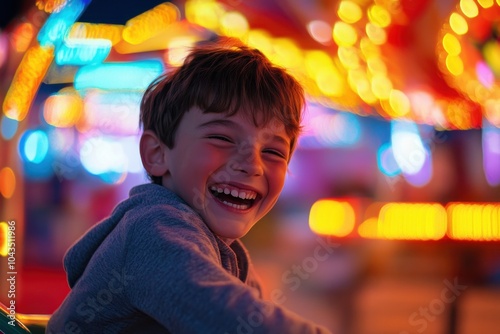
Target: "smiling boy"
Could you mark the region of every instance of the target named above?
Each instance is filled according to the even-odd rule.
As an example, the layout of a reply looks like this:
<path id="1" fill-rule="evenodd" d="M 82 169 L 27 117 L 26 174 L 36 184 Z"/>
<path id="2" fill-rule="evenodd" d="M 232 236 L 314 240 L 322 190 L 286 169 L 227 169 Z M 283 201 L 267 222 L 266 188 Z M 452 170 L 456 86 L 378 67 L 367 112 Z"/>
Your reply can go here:
<path id="1" fill-rule="evenodd" d="M 288 164 L 296 144 L 304 102 L 303 91 L 297 81 L 282 69 L 275 66 L 259 51 L 230 40 L 195 48 L 181 67 L 157 79 L 146 91 L 141 104 L 141 123 L 144 130 L 140 142 L 141 161 L 152 182 L 134 187 L 128 199 L 119 204 L 110 216 L 88 231 L 66 254 L 64 264 L 72 290 L 49 322 L 47 333 L 330 333 L 326 330 L 264 299 L 246 250 L 240 240 L 275 204 L 283 187 Z"/>

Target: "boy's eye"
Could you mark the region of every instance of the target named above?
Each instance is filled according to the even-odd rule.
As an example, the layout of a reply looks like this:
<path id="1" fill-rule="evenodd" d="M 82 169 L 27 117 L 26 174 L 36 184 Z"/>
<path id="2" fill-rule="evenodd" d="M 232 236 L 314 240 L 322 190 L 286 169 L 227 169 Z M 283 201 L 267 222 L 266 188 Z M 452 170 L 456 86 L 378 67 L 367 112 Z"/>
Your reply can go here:
<path id="1" fill-rule="evenodd" d="M 267 153 L 269 153 L 273 155 L 277 156 L 284 159 L 287 159 L 285 154 L 278 150 L 274 149 L 266 149 L 262 152 Z"/>
<path id="2" fill-rule="evenodd" d="M 208 136 L 208 138 L 213 139 L 215 139 L 231 143 L 234 142 L 231 139 L 231 138 L 221 135 L 212 135 Z"/>

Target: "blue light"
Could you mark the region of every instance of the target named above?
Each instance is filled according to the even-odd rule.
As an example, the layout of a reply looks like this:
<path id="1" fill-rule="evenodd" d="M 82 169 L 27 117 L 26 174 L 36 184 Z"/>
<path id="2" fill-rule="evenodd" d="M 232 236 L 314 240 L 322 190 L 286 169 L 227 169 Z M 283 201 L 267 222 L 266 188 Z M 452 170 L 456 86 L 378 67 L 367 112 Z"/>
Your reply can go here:
<path id="1" fill-rule="evenodd" d="M 2 116 L 1 123 L 1 132 L 2 136 L 5 140 L 9 140 L 13 138 L 17 131 L 18 127 L 18 121 L 7 117 L 6 116 Z"/>
<path id="2" fill-rule="evenodd" d="M 65 39 L 58 49 L 55 56 L 55 60 L 58 65 L 84 65 L 96 63 L 101 63 L 106 59 L 110 52 L 112 44 L 110 40 L 104 39 L 81 39 L 71 38 L 69 39 Z"/>
<path id="3" fill-rule="evenodd" d="M 138 90 L 142 91 L 146 89 L 152 81 L 164 72 L 164 66 L 162 61 L 158 59 L 151 59 L 132 62 L 119 62 L 90 65 L 85 66 L 78 70 L 75 76 L 75 80 L 74 85 L 77 90 L 93 89 L 116 90 Z"/>
<path id="4" fill-rule="evenodd" d="M 424 165 L 428 151 L 424 146 L 419 132 L 417 126 L 414 122 L 403 120 L 393 120 L 391 123 L 391 141 L 394 158 L 401 169 L 405 174 L 417 174 Z"/>
<path id="5" fill-rule="evenodd" d="M 43 130 L 29 130 L 22 134 L 19 144 L 19 153 L 22 159 L 25 176 L 29 179 L 45 179 L 51 177 L 54 173 L 52 165 L 53 163 L 53 158 L 49 148 L 50 148 L 48 136 Z"/>
<path id="6" fill-rule="evenodd" d="M 390 177 L 393 177 L 400 174 L 401 170 L 398 165 L 395 159 L 393 154 L 391 145 L 387 143 L 387 144 L 382 145 L 379 149 L 377 153 L 377 164 L 380 171 L 384 174 Z"/>
<path id="7" fill-rule="evenodd" d="M 52 13 L 40 30 L 37 37 L 39 44 L 44 47 L 57 46 L 67 35 L 72 25 L 74 24 L 85 8 L 92 0 L 67 0 L 66 4 L 60 11 Z"/>
<path id="8" fill-rule="evenodd" d="M 37 164 L 43 161 L 47 154 L 49 146 L 49 142 L 46 133 L 40 130 L 36 130 L 26 134 L 26 139 L 24 143 L 23 148 L 24 155 L 28 161 L 32 162 Z"/>

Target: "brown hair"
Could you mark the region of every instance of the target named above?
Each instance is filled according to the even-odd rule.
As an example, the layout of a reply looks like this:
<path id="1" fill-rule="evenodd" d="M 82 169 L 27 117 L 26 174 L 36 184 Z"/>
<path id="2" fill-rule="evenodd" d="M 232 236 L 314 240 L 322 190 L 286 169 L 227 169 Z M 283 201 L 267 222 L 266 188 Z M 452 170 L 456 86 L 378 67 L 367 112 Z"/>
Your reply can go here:
<path id="1" fill-rule="evenodd" d="M 230 116 L 244 109 L 256 125 L 266 124 L 275 119 L 283 124 L 291 140 L 290 153 L 294 150 L 301 127 L 302 112 L 305 104 L 303 89 L 297 81 L 283 69 L 274 65 L 258 50 L 244 45 L 239 40 L 226 38 L 218 41 L 196 46 L 186 58 L 183 65 L 169 73 L 165 73 L 154 81 L 145 92 L 140 106 L 140 124 L 144 130 L 151 130 L 170 148 L 174 147 L 176 130 L 185 112 L 196 106 L 206 113 L 224 113 Z M 152 182 L 159 182 L 152 175 Z"/>

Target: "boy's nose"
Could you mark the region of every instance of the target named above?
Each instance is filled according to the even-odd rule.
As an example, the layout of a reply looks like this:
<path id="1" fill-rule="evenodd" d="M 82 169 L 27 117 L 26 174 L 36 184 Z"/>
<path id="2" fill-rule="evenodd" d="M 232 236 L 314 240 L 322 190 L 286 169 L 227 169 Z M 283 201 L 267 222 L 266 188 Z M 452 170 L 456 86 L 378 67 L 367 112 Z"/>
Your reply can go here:
<path id="1" fill-rule="evenodd" d="M 253 149 L 248 149 L 243 152 L 239 152 L 232 163 L 232 168 L 237 171 L 240 171 L 249 175 L 254 176 L 258 176 L 263 175 L 263 166 L 262 162 L 261 157 L 258 150 L 251 148 Z"/>

